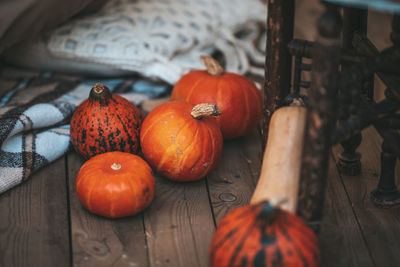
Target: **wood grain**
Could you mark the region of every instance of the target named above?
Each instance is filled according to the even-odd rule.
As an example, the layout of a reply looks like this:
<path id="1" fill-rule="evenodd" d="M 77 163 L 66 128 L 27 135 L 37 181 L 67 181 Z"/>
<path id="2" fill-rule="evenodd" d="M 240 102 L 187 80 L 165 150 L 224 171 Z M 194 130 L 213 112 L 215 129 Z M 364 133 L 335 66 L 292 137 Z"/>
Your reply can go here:
<path id="1" fill-rule="evenodd" d="M 146 240 L 143 225 L 143 214 L 141 213 L 130 217 L 119 219 L 108 219 L 92 214 L 83 208 L 78 199 L 75 189 L 75 179 L 83 162 L 75 152 L 70 152 L 67 157 L 68 161 L 69 199 L 70 199 L 71 235 L 74 266 L 94 266 L 98 267 L 103 266 L 149 266 L 147 255 Z"/>
<path id="2" fill-rule="evenodd" d="M 16 187 L 6 192 L 0 196 L 0 266 L 4 267 L 17 266 L 69 266 L 70 259 L 68 225 L 65 167 L 65 159 L 61 158 L 35 174 L 27 181 Z"/>
<path id="3" fill-rule="evenodd" d="M 241 143 L 240 148 L 242 149 L 241 154 L 244 159 L 247 163 L 247 166 L 251 172 L 251 176 L 249 177 L 255 186 L 257 184 L 261 170 L 261 165 L 263 157 L 263 152 L 264 150 L 261 144 L 262 140 L 261 129 L 257 128 L 245 136 L 239 139 Z"/>
<path id="4" fill-rule="evenodd" d="M 209 192 L 215 219 L 217 223 L 230 211 L 237 207 L 249 204 L 250 199 L 259 177 L 261 166 L 261 136 L 257 130 L 243 137 L 232 140 L 225 141 L 221 159 L 215 170 L 212 171 L 207 178 Z"/>
<path id="5" fill-rule="evenodd" d="M 363 141 L 358 151 L 362 154 L 361 162 L 362 164 L 362 173 L 358 176 L 353 177 L 342 175 L 342 179 L 352 204 L 356 216 L 359 222 L 360 226 L 368 247 L 376 266 L 400 266 L 400 258 L 398 253 L 398 249 L 400 245 L 400 208 L 383 209 L 376 207 L 370 199 L 370 193 L 377 185 L 380 173 L 380 160 L 381 144 L 382 140 L 374 129 L 371 127 L 363 131 Z M 398 185 L 400 175 L 400 164 L 398 161 L 397 165 L 396 176 Z M 335 147 L 334 152 L 336 161 L 341 150 L 341 147 Z"/>
<path id="6" fill-rule="evenodd" d="M 172 182 L 156 174 L 156 192 L 154 200 L 150 207 L 145 213 L 145 224 L 150 262 L 150 266 L 193 267 L 208 266 L 208 251 L 214 229 L 214 225 L 207 192 L 205 180 L 194 182 L 184 183 Z"/>
<path id="7" fill-rule="evenodd" d="M 363 238 L 361 230 L 359 228 L 357 220 L 352 210 L 350 201 L 346 193 L 334 161 L 332 156 L 330 157 L 328 177 L 327 180 L 325 200 L 323 209 L 324 213 L 319 236 L 322 261 L 321 267 L 332 267 L 343 266 L 350 267 L 361 266 L 359 267 L 375 266 Z"/>

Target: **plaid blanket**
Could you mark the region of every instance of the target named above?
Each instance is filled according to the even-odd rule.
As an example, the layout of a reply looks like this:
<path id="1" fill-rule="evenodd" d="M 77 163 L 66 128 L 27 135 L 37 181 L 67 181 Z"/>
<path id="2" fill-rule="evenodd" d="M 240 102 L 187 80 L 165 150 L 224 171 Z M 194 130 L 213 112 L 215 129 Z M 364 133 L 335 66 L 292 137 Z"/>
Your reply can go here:
<path id="1" fill-rule="evenodd" d="M 20 78 L 11 89 L 4 92 L 0 98 L 0 194 L 28 179 L 33 172 L 55 160 L 65 154 L 70 147 L 69 128 L 69 120 L 76 107 L 88 97 L 90 89 L 97 82 L 102 82 L 115 93 L 126 92 L 122 95 L 137 106 L 147 99 L 159 97 L 167 92 L 171 87 L 166 84 L 153 82 L 136 77 L 128 80 L 117 79 L 103 80 L 59 80 L 50 73 L 44 73 L 36 77 Z M 0 88 L 0 92 L 4 91 Z"/>

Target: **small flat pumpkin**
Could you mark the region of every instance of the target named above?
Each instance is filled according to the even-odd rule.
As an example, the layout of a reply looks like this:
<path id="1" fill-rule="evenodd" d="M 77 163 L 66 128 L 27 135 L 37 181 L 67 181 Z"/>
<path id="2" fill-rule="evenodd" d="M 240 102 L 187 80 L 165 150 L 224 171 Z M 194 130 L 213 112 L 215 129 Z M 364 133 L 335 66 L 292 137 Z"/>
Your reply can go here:
<path id="1" fill-rule="evenodd" d="M 84 163 L 79 172 L 76 181 L 76 189 L 79 199 L 83 206 L 93 213 L 110 218 L 118 218 L 133 215 L 141 211 L 150 205 L 154 197 L 155 187 L 155 181 L 150 166 L 142 159 L 138 156 L 129 153 L 121 152 L 108 152 L 96 156 Z"/>

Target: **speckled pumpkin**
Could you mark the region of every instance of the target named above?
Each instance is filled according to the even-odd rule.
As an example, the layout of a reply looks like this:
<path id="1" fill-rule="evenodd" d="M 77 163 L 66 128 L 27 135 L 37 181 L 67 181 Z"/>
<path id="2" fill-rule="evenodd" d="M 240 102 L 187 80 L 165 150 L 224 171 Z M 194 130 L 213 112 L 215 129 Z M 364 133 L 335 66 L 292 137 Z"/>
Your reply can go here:
<path id="1" fill-rule="evenodd" d="M 142 159 L 138 156 L 129 153 L 121 152 L 108 152 L 96 156 L 85 162 L 79 172 L 76 181 L 76 189 L 80 202 L 90 211 L 99 215 L 111 218 L 118 218 L 133 215 L 141 211 L 150 205 L 154 197 L 155 187 L 155 181 L 150 166 Z"/>
<path id="2" fill-rule="evenodd" d="M 142 115 L 140 111 L 136 106 L 120 96 L 111 93 L 109 89 L 102 84 L 98 83 L 92 88 L 88 99 L 78 106 L 71 119 L 70 130 L 71 142 L 75 150 L 86 159 L 88 159 L 98 154 L 113 151 L 117 151 L 128 152 L 136 154 L 139 149 L 139 137 L 142 120 Z"/>
<path id="3" fill-rule="evenodd" d="M 210 261 L 213 267 L 263 267 L 268 266 L 272 267 L 276 266 L 289 267 L 315 267 L 319 266 L 320 256 L 318 243 L 318 239 L 312 230 L 308 227 L 303 219 L 289 212 L 273 207 L 267 202 L 263 202 L 258 204 L 237 208 L 221 220 L 217 228 L 212 241 L 210 252 Z"/>
<path id="4" fill-rule="evenodd" d="M 170 100 L 183 100 L 195 105 L 201 103 L 214 103 L 221 109 L 221 115 L 217 119 L 221 129 L 224 139 L 232 139 L 243 135 L 247 133 L 255 127 L 259 121 L 262 109 L 262 98 L 261 94 L 252 81 L 241 75 L 229 72 L 225 72 L 218 62 L 208 56 L 201 56 L 208 70 L 194 70 L 184 75 L 176 84 L 173 89 Z"/>
<path id="5" fill-rule="evenodd" d="M 208 174 L 215 166 L 220 157 L 222 151 L 223 139 L 219 127 L 214 118 L 210 117 L 212 115 L 218 115 L 220 111 L 213 105 L 201 105 L 194 106 L 186 102 L 178 101 L 174 101 L 160 105 L 147 115 L 143 123 L 140 136 L 142 151 L 146 160 L 160 173 L 164 176 L 172 180 L 184 182 L 198 180 Z"/>

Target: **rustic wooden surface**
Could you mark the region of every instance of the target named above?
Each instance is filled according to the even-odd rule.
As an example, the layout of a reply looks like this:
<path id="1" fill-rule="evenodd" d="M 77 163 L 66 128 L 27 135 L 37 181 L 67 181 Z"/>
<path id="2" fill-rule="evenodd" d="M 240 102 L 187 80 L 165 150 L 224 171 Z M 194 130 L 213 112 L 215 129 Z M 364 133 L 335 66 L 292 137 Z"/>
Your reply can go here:
<path id="1" fill-rule="evenodd" d="M 66 170 L 69 187 L 69 207 L 70 233 L 70 240 L 65 240 L 71 243 L 72 250 L 71 259 L 73 266 L 147 266 L 148 262 L 146 244 L 146 238 L 144 234 L 143 219 L 143 214 L 127 218 L 115 220 L 109 220 L 92 214 L 86 211 L 80 203 L 75 190 L 75 180 L 78 172 L 83 162 L 76 153 L 71 153 L 65 157 L 67 162 Z"/>
<path id="2" fill-rule="evenodd" d="M 157 176 L 156 199 L 145 212 L 132 217 L 115 220 L 107 219 L 91 214 L 82 207 L 76 195 L 74 186 L 76 175 L 83 162 L 74 151 L 34 175 L 30 180 L 0 196 L 0 266 L 196 266 L 208 266 L 208 248 L 216 223 L 231 210 L 238 206 L 246 205 L 249 201 L 260 171 L 260 136 L 256 131 L 247 136 L 233 141 L 225 142 L 223 156 L 217 167 L 205 180 L 186 184 L 175 183 Z M 400 266 L 400 260 L 397 252 L 400 247 L 399 208 L 384 210 L 374 207 L 369 199 L 369 193 L 378 182 L 380 139 L 374 130 L 370 128 L 363 132 L 364 141 L 360 148 L 362 155 L 363 173 L 356 177 L 343 176 L 337 170 L 334 159 L 340 151 L 340 147 L 335 147 L 331 156 L 322 228 L 319 236 L 322 254 L 322 266 Z M 400 178 L 400 167 L 396 175 Z"/>
<path id="3" fill-rule="evenodd" d="M 75 192 L 74 182 L 79 168 L 83 162 L 76 153 L 72 152 L 36 173 L 27 181 L 0 196 L 0 267 L 31 266 L 208 266 L 208 247 L 216 223 L 235 207 L 245 205 L 249 202 L 260 172 L 261 156 L 261 136 L 255 131 L 248 136 L 224 143 L 223 156 L 217 167 L 205 180 L 188 184 L 177 184 L 157 176 L 156 198 L 150 207 L 143 213 L 124 219 L 110 220 L 89 213 L 80 204 Z M 323 221 L 319 237 L 322 254 L 322 266 L 400 266 L 400 257 L 397 252 L 400 248 L 400 208 L 395 208 L 384 210 L 374 207 L 369 199 L 369 192 L 377 185 L 380 165 L 379 157 L 381 140 L 372 128 L 363 131 L 363 142 L 359 150 L 362 154 L 362 174 L 355 177 L 342 176 L 334 164 L 341 147 L 334 147 L 330 161 Z M 316 0 L 296 0 L 295 37 L 315 40 L 315 22 L 322 9 Z M 388 32 L 391 17 L 381 13 L 370 12 L 368 33 L 380 50 L 390 44 Z M 0 95 L 15 84 L 6 80 L 0 80 Z M 20 76 L 19 69 L 2 74 L 11 78 Z M 378 91 L 374 98 L 381 99 L 383 90 Z M 397 183 L 400 178 L 400 162 L 397 168 Z M 38 73 L 31 72 L 23 74 L 34 77 Z M 376 79 L 376 86 L 381 86 L 380 80 Z"/>
<path id="4" fill-rule="evenodd" d="M 254 132 L 246 137 L 242 137 L 236 140 L 225 141 L 221 160 L 214 171 L 210 173 L 207 179 L 207 183 L 210 200 L 213 210 L 215 222 L 217 223 L 228 213 L 235 208 L 240 206 L 247 205 L 250 201 L 251 195 L 255 187 L 261 167 L 261 136 Z"/>
<path id="5" fill-rule="evenodd" d="M 69 266 L 70 254 L 68 216 L 65 165 L 64 157 L 34 175 L 33 179 L 14 189 L 5 193 L 0 196 L 0 266 L 4 267 L 13 266 Z"/>
<path id="6" fill-rule="evenodd" d="M 382 140 L 374 128 L 371 127 L 363 131 L 363 141 L 358 151 L 362 154 L 361 162 L 362 166 L 362 173 L 357 176 L 348 176 L 342 175 L 342 181 L 346 190 L 347 195 L 366 243 L 370 254 L 373 261 L 376 266 L 400 266 L 400 258 L 398 253 L 398 249 L 400 237 L 400 208 L 396 207 L 389 209 L 384 209 L 376 207 L 371 201 L 369 196 L 370 192 L 376 188 L 378 182 L 380 171 L 380 158 L 381 144 Z M 398 160 L 396 171 L 396 184 L 399 184 L 400 176 L 400 163 Z M 335 147 L 333 151 L 336 160 L 341 151 L 340 147 Z"/>
<path id="7" fill-rule="evenodd" d="M 356 215 L 353 211 L 352 207 L 347 195 L 346 189 L 343 185 L 342 177 L 339 174 L 332 157 L 330 157 L 329 168 L 324 206 L 323 210 L 324 214 L 322 222 L 321 231 L 319 235 L 322 260 L 321 266 L 327 267 L 348 266 L 366 266 L 364 267 L 374 266 L 373 262 L 369 253 L 367 245 L 363 239 L 362 230 L 359 228 Z"/>

